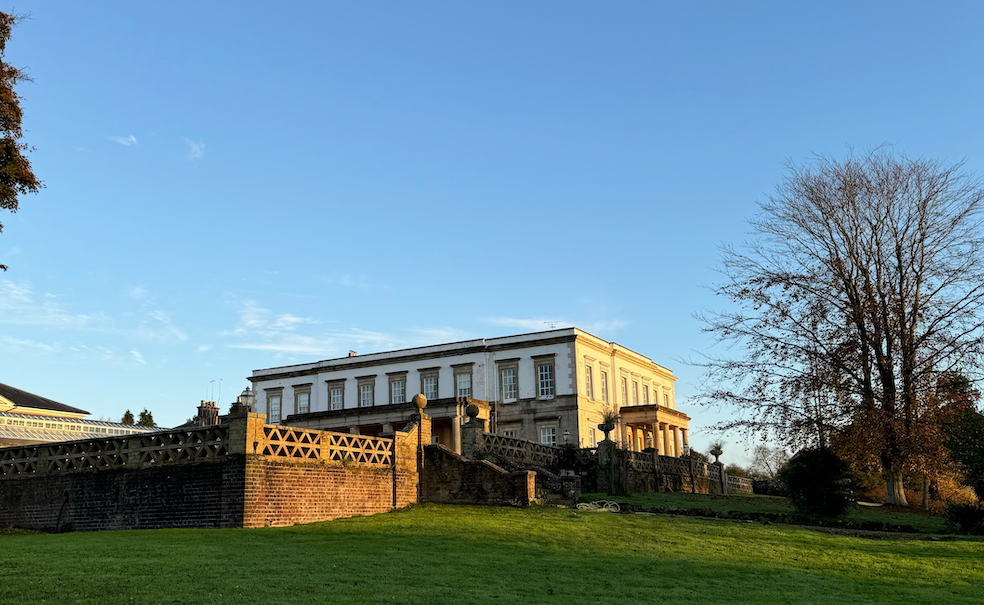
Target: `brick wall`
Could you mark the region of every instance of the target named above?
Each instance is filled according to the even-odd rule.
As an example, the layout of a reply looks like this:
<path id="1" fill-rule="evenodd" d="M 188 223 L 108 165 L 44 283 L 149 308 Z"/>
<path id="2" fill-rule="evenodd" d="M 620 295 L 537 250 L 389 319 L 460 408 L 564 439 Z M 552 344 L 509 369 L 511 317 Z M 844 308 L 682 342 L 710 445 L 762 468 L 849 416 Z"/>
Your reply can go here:
<path id="1" fill-rule="evenodd" d="M 421 434 L 430 434 L 429 418 L 422 414 L 403 431 L 383 439 L 265 426 L 262 415 L 243 414 L 231 417 L 229 424 L 207 430 L 162 432 L 132 439 L 100 440 L 0 451 L 0 525 L 39 529 L 111 530 L 180 527 L 231 527 L 296 524 L 385 511 L 419 501 L 418 458 L 421 454 L 416 427 L 421 423 Z M 117 466 L 106 469 L 107 459 Z"/>
<path id="2" fill-rule="evenodd" d="M 242 522 L 244 499 L 245 456 L 231 456 L 222 461 L 133 469 L 107 469 L 98 471 L 13 478 L 0 481 L 0 525 L 49 530 L 73 529 L 77 531 L 193 527 L 215 528 L 240 526 Z"/>
<path id="3" fill-rule="evenodd" d="M 393 469 L 365 468 L 335 464 L 270 460 L 258 460 L 247 464 L 245 476 L 245 509 L 243 519 L 243 527 L 280 526 L 321 521 L 349 516 L 371 514 L 390 510 L 393 506 Z"/>

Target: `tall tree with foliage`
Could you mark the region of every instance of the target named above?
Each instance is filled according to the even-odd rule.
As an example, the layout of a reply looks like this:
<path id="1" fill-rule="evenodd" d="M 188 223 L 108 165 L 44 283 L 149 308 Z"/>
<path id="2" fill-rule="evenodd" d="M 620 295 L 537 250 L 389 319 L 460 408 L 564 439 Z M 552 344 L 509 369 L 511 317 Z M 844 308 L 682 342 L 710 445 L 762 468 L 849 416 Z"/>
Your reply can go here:
<path id="1" fill-rule="evenodd" d="M 738 309 L 701 315 L 707 329 L 738 354 L 708 359 L 704 401 L 739 405 L 743 415 L 721 426 L 780 436 L 791 446 L 827 447 L 833 435 L 852 459 L 877 465 L 887 483 L 887 503 L 906 504 L 902 481 L 905 471 L 919 471 L 929 453 L 923 445 L 940 434 L 940 397 L 934 397 L 939 377 L 962 367 L 971 367 L 984 349 L 984 242 L 980 229 L 983 192 L 979 179 L 965 173 L 961 166 L 925 159 L 912 159 L 880 149 L 866 155 L 839 160 L 822 156 L 804 166 L 789 164 L 786 176 L 752 220 L 753 239 L 742 249 L 724 249 L 724 283 L 715 289 Z"/>
<path id="2" fill-rule="evenodd" d="M 152 427 L 156 426 L 151 412 L 145 408 L 145 409 L 140 412 L 138 419 L 136 423 L 139 426 Z"/>
<path id="3" fill-rule="evenodd" d="M 125 425 L 135 425 L 135 420 L 134 416 L 130 410 L 126 410 L 120 422 Z"/>
<path id="4" fill-rule="evenodd" d="M 28 193 L 36 193 L 43 187 L 43 183 L 37 179 L 25 154 L 31 149 L 22 140 L 22 111 L 20 105 L 20 98 L 14 90 L 14 86 L 21 81 L 30 81 L 29 77 L 22 71 L 8 64 L 4 59 L 6 44 L 18 19 L 15 15 L 0 12 L 0 208 L 16 212 L 19 206 L 17 196 Z M 0 270 L 7 271 L 7 266 L 0 264 Z M 0 233 L 4 225 L 0 223 Z"/>

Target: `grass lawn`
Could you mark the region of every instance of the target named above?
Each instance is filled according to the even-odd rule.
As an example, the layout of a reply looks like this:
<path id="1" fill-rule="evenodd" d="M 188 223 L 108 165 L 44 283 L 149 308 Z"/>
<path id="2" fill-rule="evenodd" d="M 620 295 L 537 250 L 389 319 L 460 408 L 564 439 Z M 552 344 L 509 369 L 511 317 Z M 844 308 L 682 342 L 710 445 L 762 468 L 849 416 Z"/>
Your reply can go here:
<path id="1" fill-rule="evenodd" d="M 60 534 L 0 535 L 0 603 L 256 603 L 571 603 L 616 604 L 656 602 L 701 603 L 984 603 L 984 541 L 872 540 L 817 533 L 798 528 L 656 515 L 619 515 L 533 507 L 528 509 L 424 505 L 409 510 L 302 526 L 245 530 L 166 530 Z"/>
<path id="2" fill-rule="evenodd" d="M 680 493 L 640 493 L 629 496 L 609 496 L 603 493 L 582 494 L 582 501 L 608 500 L 651 507 L 661 507 L 683 509 L 699 508 L 725 512 L 792 513 L 796 511 L 787 498 L 769 496 L 736 494 L 722 495 L 715 495 Z M 897 525 L 912 525 L 918 532 L 931 533 L 945 533 L 947 529 L 943 517 L 913 510 L 900 510 L 888 507 L 870 507 L 853 505 L 844 517 L 846 520 L 879 522 Z"/>

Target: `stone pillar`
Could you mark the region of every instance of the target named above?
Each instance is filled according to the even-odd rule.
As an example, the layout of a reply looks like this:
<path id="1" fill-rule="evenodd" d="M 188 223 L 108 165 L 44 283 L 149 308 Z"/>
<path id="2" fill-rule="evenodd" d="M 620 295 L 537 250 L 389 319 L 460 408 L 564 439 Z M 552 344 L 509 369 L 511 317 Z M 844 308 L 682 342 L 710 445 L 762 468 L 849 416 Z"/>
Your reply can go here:
<path id="1" fill-rule="evenodd" d="M 682 437 L 683 445 L 685 446 L 689 446 L 688 434 L 689 430 L 686 428 L 681 428 Z"/>
<path id="2" fill-rule="evenodd" d="M 598 462 L 597 479 L 597 488 L 599 492 L 603 492 L 610 493 L 614 486 L 613 468 L 615 443 L 610 440 L 602 440 L 597 447 Z"/>
<path id="3" fill-rule="evenodd" d="M 724 464 L 720 462 L 715 462 L 711 464 L 713 464 L 719 468 L 720 478 L 720 484 L 721 494 L 728 495 L 728 478 L 725 469 Z"/>
<path id="4" fill-rule="evenodd" d="M 479 410 L 478 406 L 474 404 L 469 404 L 465 410 L 470 420 L 458 431 L 458 439 L 460 442 L 460 454 L 465 457 L 470 459 L 474 459 L 484 450 L 484 439 L 486 431 L 485 420 L 478 418 Z"/>
<path id="5" fill-rule="evenodd" d="M 455 453 L 462 454 L 462 428 L 461 423 L 462 419 L 460 415 L 457 413 L 452 419 L 452 448 Z"/>
<path id="6" fill-rule="evenodd" d="M 673 456 L 671 443 L 669 431 L 669 426 L 666 422 L 661 425 L 663 436 L 663 440 L 664 448 L 663 455 L 669 456 Z"/>
<path id="7" fill-rule="evenodd" d="M 263 429 L 265 422 L 266 415 L 253 412 L 238 411 L 230 413 L 227 419 L 229 426 L 229 441 L 228 454 L 255 454 L 262 453 L 265 437 Z"/>
<path id="8" fill-rule="evenodd" d="M 358 426 L 352 426 L 350 427 L 349 428 L 349 433 L 355 435 L 359 435 L 360 431 Z"/>
<path id="9" fill-rule="evenodd" d="M 682 454 L 681 443 L 680 441 L 681 431 L 679 427 L 673 427 L 674 445 L 675 456 L 679 458 Z"/>

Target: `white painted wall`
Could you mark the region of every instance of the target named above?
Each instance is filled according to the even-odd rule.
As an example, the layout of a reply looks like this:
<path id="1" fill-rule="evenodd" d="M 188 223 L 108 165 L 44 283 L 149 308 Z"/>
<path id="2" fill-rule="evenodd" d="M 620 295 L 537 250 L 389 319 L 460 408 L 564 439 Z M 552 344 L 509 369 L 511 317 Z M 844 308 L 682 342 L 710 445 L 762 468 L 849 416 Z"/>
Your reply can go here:
<path id="1" fill-rule="evenodd" d="M 258 380 L 254 382 L 255 387 L 257 411 L 268 414 L 266 396 L 269 389 L 282 388 L 282 418 L 294 412 L 294 386 L 311 382 L 311 411 L 326 411 L 330 406 L 327 382 L 345 379 L 344 409 L 358 408 L 358 376 L 376 375 L 374 397 L 376 405 L 389 405 L 389 372 L 407 371 L 407 400 L 421 390 L 419 369 L 439 366 L 439 398 L 454 398 L 454 365 L 472 362 L 472 380 L 473 398 L 491 401 L 498 400 L 498 375 L 496 361 L 502 359 L 519 358 L 519 398 L 535 398 L 537 394 L 536 374 L 533 356 L 555 354 L 555 395 L 574 395 L 576 375 L 573 368 L 572 347 L 567 343 L 532 346 L 524 346 L 522 337 L 511 337 L 507 339 L 496 339 L 495 344 L 514 344 L 515 347 L 493 353 L 480 352 L 440 357 L 436 355 L 447 350 L 447 344 L 414 353 L 431 352 L 434 357 L 411 361 L 386 363 L 387 353 L 335 361 L 340 363 L 376 359 L 381 363 L 370 367 L 326 369 L 319 363 L 254 371 L 254 377 L 285 371 L 311 370 L 312 374 L 301 377 Z M 474 341 L 458 345 L 473 345 Z"/>

